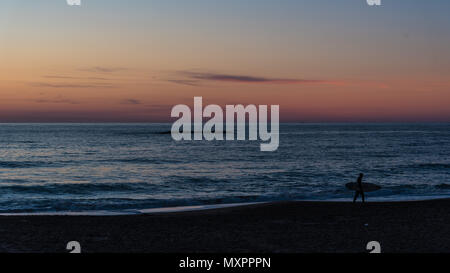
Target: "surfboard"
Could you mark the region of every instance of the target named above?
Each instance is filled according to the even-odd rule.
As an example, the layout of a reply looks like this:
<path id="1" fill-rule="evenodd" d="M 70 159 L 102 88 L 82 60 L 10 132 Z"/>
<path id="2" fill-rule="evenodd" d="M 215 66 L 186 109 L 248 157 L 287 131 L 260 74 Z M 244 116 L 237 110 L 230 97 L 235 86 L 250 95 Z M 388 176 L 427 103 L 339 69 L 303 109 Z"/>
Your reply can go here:
<path id="1" fill-rule="evenodd" d="M 381 186 L 371 183 L 362 183 L 363 191 L 365 192 L 369 192 L 376 191 L 382 188 L 381 187 Z M 346 188 L 350 190 L 359 190 L 359 187 L 357 183 L 356 182 L 353 182 L 345 184 Z"/>

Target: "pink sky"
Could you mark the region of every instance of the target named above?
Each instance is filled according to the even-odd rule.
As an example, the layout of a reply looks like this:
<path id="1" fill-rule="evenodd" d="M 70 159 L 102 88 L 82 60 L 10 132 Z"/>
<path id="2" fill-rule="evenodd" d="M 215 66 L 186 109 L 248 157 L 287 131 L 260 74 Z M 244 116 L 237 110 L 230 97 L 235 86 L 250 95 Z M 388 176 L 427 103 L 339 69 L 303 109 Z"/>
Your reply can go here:
<path id="1" fill-rule="evenodd" d="M 420 7 L 412 9 L 409 14 L 393 4 L 378 10 L 362 5 L 307 4 L 302 7 L 292 1 L 287 1 L 283 7 L 275 6 L 266 1 L 253 8 L 246 2 L 230 1 L 217 6 L 203 2 L 204 7 L 184 8 L 157 1 L 153 6 L 139 2 L 128 6 L 114 2 L 105 7 L 94 3 L 76 8 L 45 2 L 41 6 L 33 2 L 27 6 L 8 0 L 0 14 L 0 122 L 170 122 L 170 108 L 177 104 L 193 104 L 193 96 L 202 96 L 205 104 L 279 104 L 281 121 L 304 122 L 353 121 L 450 121 L 450 64 L 448 20 L 436 5 L 427 8 L 436 12 L 421 13 Z"/>

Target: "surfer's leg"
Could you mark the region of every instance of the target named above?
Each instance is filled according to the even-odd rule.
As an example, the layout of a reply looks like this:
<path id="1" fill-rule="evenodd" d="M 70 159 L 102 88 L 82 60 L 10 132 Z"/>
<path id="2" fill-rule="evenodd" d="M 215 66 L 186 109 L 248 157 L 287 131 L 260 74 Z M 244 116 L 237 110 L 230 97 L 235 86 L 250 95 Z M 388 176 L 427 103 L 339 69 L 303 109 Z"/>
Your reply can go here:
<path id="1" fill-rule="evenodd" d="M 363 204 L 365 202 L 365 198 L 363 190 L 361 193 L 362 199 Z"/>
<path id="2" fill-rule="evenodd" d="M 357 191 L 355 191 L 354 200 L 353 198 L 353 203 L 355 203 L 359 195 L 359 192 Z"/>

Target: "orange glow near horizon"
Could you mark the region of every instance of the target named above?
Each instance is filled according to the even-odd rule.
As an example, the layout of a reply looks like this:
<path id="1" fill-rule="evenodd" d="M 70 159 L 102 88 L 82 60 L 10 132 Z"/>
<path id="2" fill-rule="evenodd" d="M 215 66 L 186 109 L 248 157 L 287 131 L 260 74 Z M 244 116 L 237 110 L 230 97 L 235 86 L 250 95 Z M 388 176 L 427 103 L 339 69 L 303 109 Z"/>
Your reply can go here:
<path id="1" fill-rule="evenodd" d="M 283 122 L 410 121 L 437 121 L 450 122 L 450 60 L 448 31 L 436 21 L 436 28 L 442 32 L 430 33 L 410 27 L 392 27 L 386 22 L 379 22 L 373 11 L 364 6 L 357 12 L 368 13 L 366 24 L 377 23 L 379 28 L 366 28 L 345 23 L 349 11 L 337 10 L 334 18 L 316 22 L 308 21 L 307 10 L 301 19 L 286 10 L 287 21 L 279 20 L 273 15 L 249 20 L 244 14 L 234 15 L 239 24 L 233 22 L 231 13 L 211 18 L 205 14 L 170 14 L 170 7 L 160 3 L 152 10 L 146 7 L 140 7 L 151 14 L 117 3 L 107 8 L 93 3 L 78 10 L 65 6 L 53 6 L 30 4 L 34 9 L 10 2 L 0 14 L 4 19 L 0 20 L 0 122 L 170 122 L 170 108 L 177 104 L 193 105 L 193 96 L 202 96 L 205 104 L 280 104 L 280 117 Z M 379 14 L 394 22 L 398 21 L 406 25 L 410 18 L 388 18 L 389 14 Z M 327 20 L 340 19 L 342 24 L 330 28 Z M 315 10 L 313 4 L 304 8 Z M 204 23 L 213 22 L 213 27 Z M 428 24 L 434 26 L 432 19 Z"/>

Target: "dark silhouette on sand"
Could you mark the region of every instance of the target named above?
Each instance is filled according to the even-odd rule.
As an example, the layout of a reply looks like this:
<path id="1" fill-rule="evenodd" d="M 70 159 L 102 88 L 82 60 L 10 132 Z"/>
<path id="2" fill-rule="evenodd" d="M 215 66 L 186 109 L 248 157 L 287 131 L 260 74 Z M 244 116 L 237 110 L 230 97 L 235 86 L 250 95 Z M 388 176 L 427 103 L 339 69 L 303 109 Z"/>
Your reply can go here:
<path id="1" fill-rule="evenodd" d="M 359 189 L 356 190 L 355 193 L 353 201 L 353 203 L 355 203 L 359 195 L 361 194 L 363 204 L 365 202 L 365 198 L 363 189 L 362 185 L 363 173 L 360 173 L 358 178 L 357 181 L 357 182 Z"/>

